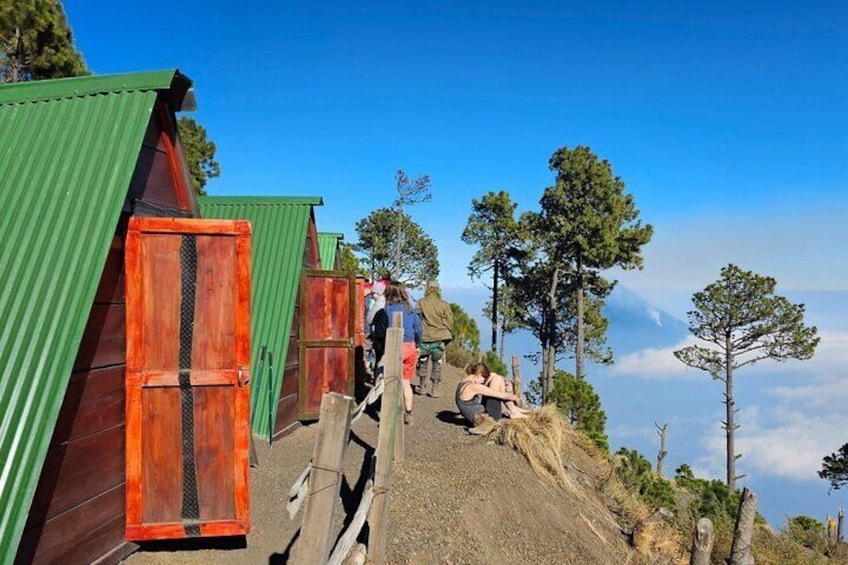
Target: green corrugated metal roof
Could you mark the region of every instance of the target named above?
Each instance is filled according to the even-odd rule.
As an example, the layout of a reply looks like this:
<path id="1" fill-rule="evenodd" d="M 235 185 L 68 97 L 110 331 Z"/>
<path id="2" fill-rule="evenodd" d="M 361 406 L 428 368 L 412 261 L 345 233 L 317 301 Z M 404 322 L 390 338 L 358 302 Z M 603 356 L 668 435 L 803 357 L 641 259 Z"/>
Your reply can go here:
<path id="1" fill-rule="evenodd" d="M 177 71 L 145 75 L 144 85 L 126 89 L 105 86 L 124 78 L 132 85 L 131 75 L 54 80 L 0 87 L 0 302 L 0 515 L 0 564 L 13 562 L 80 342 L 159 89 L 169 89 L 178 75 Z"/>
<path id="2" fill-rule="evenodd" d="M 332 270 L 334 269 L 339 242 L 344 238 L 344 234 L 340 233 L 318 232 L 318 242 L 319 252 L 322 264 L 323 270 Z"/>
<path id="3" fill-rule="evenodd" d="M 202 217 L 220 219 L 248 219 L 252 225 L 252 301 L 251 334 L 252 345 L 251 360 L 254 373 L 258 366 L 261 347 L 266 344 L 274 356 L 274 375 L 270 382 L 274 399 L 279 398 L 292 320 L 303 261 L 308 224 L 314 205 L 322 205 L 322 198 L 272 197 L 213 197 L 198 198 Z M 253 375 L 252 399 L 256 412 L 253 427 L 254 434 L 267 438 L 274 424 L 268 410 L 269 382 L 266 365 L 264 376 Z"/>

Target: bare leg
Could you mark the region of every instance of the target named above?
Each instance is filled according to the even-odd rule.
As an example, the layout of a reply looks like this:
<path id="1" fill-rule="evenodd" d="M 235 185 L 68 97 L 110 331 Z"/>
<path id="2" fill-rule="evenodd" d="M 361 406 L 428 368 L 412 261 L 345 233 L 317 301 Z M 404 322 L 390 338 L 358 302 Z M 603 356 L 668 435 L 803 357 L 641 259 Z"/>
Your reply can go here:
<path id="1" fill-rule="evenodd" d="M 526 414 L 520 410 L 516 404 L 512 401 L 503 401 L 504 411 L 511 419 L 526 418 Z M 490 377 L 488 386 L 500 392 L 506 392 L 506 383 L 503 377 L 493 372 Z"/>
<path id="2" fill-rule="evenodd" d="M 411 412 L 413 405 L 413 393 L 411 383 L 412 382 L 403 378 L 402 383 L 405 408 L 407 412 Z"/>

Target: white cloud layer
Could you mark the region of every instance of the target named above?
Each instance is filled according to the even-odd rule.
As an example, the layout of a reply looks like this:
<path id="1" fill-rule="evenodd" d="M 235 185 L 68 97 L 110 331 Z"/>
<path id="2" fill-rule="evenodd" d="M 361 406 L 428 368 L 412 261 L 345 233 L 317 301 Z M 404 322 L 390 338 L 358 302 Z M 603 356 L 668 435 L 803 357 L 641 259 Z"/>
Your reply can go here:
<path id="1" fill-rule="evenodd" d="M 823 457 L 835 451 L 848 440 L 848 412 L 844 408 L 848 402 L 848 332 L 823 331 L 821 341 L 813 360 L 782 363 L 764 362 L 744 369 L 743 379 L 758 376 L 779 378 L 782 384 L 765 388 L 754 405 L 742 406 L 738 418 L 742 425 L 736 436 L 737 453 L 744 454 L 737 465 L 737 472 L 819 482 L 817 475 Z M 649 379 L 707 379 L 702 371 L 687 368 L 673 356 L 673 350 L 695 342 L 690 338 L 673 348 L 645 350 L 620 358 L 610 372 L 616 376 Z M 723 409 L 702 431 L 700 442 L 705 454 L 693 462 L 693 469 L 702 476 L 724 477 L 725 435 L 718 428 L 718 422 L 723 419 Z"/>

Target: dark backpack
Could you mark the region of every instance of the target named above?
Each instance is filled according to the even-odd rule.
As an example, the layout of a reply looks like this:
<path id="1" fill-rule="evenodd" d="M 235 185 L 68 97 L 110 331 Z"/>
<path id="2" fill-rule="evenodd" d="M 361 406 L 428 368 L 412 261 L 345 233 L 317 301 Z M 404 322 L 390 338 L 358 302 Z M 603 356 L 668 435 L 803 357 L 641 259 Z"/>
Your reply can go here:
<path id="1" fill-rule="evenodd" d="M 370 334 L 372 340 L 384 341 L 386 338 L 386 333 L 389 326 L 389 320 L 385 308 L 382 308 L 375 314 L 370 327 L 371 332 Z"/>

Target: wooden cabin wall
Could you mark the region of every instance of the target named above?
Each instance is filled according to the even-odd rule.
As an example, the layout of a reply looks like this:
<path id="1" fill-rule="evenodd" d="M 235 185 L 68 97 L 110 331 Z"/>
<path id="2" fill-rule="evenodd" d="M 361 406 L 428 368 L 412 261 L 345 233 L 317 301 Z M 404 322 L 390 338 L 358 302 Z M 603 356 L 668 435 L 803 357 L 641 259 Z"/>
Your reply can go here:
<path id="1" fill-rule="evenodd" d="M 169 154 L 169 137 L 163 134 L 163 122 L 171 120 L 161 111 L 153 113 L 148 126 L 130 186 L 129 195 L 131 199 L 141 199 L 165 208 L 187 211 L 191 209 L 187 195 L 182 194 L 184 181 L 180 163 Z"/>
<path id="2" fill-rule="evenodd" d="M 124 236 L 119 232 L 114 237 L 73 369 L 17 554 L 16 563 L 89 563 L 99 560 L 103 563 L 116 563 L 134 551 L 135 546 L 124 541 L 125 469 L 124 371 L 125 357 Z"/>
<path id="3" fill-rule="evenodd" d="M 280 398 L 278 404 L 274 432 L 275 439 L 286 435 L 298 427 L 297 412 L 299 376 L 299 342 L 298 335 L 300 325 L 299 321 L 300 299 L 302 289 L 298 286 L 289 339 L 287 355 L 285 362 Z M 303 270 L 321 269 L 318 243 L 317 230 L 315 225 L 314 218 L 310 218 L 308 225 L 303 260 Z"/>

